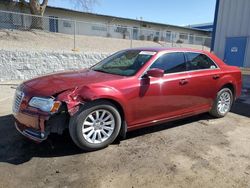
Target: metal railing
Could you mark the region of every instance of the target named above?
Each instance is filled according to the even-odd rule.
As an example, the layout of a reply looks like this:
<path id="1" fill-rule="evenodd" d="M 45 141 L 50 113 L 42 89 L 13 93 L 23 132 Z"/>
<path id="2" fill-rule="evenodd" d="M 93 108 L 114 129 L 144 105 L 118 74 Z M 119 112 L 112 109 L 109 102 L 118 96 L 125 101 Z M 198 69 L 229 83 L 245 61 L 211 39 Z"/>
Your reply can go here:
<path id="1" fill-rule="evenodd" d="M 0 29 L 14 30 L 23 31 L 29 31 L 33 29 L 38 29 L 42 31 L 54 33 L 60 33 L 72 36 L 72 43 L 68 45 L 68 48 L 73 49 L 82 48 L 83 44 L 79 40 L 81 36 L 95 36 L 100 37 L 111 38 L 124 39 L 129 40 L 129 47 L 133 47 L 136 41 L 151 41 L 157 43 L 158 45 L 172 47 L 194 47 L 202 49 L 206 48 L 210 48 L 211 42 L 211 38 L 206 36 L 202 36 L 191 34 L 185 33 L 181 33 L 165 30 L 156 30 L 148 29 L 137 27 L 130 27 L 119 25 L 115 25 L 99 23 L 95 23 L 76 20 L 66 19 L 59 18 L 54 16 L 38 16 L 27 14 L 14 12 L 4 11 L 0 10 Z M 144 45 L 143 42 L 139 44 Z M 147 42 L 145 45 L 149 45 Z"/>

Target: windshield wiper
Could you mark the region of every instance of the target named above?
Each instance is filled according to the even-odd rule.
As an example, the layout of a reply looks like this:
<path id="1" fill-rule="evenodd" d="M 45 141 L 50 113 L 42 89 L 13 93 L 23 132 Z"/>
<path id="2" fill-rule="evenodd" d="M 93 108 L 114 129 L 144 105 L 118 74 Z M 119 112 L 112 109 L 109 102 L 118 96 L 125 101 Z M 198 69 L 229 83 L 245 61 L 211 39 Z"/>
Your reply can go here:
<path id="1" fill-rule="evenodd" d="M 105 71 L 100 69 L 91 69 L 97 72 L 100 72 L 114 75 L 125 76 L 125 75 L 117 73 Z"/>
<path id="2" fill-rule="evenodd" d="M 91 69 L 97 72 L 107 73 L 110 74 L 109 72 L 103 70 L 97 69 Z"/>

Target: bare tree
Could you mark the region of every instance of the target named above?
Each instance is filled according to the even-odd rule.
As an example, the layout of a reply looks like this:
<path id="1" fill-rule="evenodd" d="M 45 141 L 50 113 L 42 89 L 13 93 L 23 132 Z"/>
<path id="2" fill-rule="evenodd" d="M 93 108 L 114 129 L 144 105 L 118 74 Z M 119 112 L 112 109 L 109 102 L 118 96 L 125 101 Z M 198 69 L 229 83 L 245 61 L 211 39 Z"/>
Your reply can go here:
<path id="1" fill-rule="evenodd" d="M 40 4 L 39 0 L 30 0 L 30 10 L 32 14 L 37 15 L 42 15 L 42 17 L 45 11 L 45 9 L 48 4 L 48 0 L 43 0 L 41 4 Z"/>
<path id="2" fill-rule="evenodd" d="M 79 7 L 85 10 L 90 11 L 92 9 L 93 5 L 97 4 L 98 2 L 98 0 L 71 0 L 71 2 L 75 4 L 76 7 Z"/>
<path id="3" fill-rule="evenodd" d="M 48 4 L 49 0 L 14 0 L 14 1 L 23 5 L 27 7 L 29 7 L 31 14 L 39 16 L 40 17 L 33 17 L 32 21 L 31 28 L 40 29 L 42 29 L 42 25 L 43 25 L 41 16 L 43 16 L 46 8 Z M 92 7 L 97 1 L 98 0 L 68 0 L 75 4 L 75 6 L 78 6 L 85 10 L 89 11 Z"/>
<path id="4" fill-rule="evenodd" d="M 30 0 L 29 3 L 30 10 L 31 14 L 42 16 L 43 16 L 43 15 L 48 4 L 48 0 L 43 0 L 41 4 L 39 1 L 40 0 Z M 42 22 L 42 18 L 40 17 L 33 17 L 32 19 L 31 28 L 40 29 L 42 29 L 43 24 Z"/>

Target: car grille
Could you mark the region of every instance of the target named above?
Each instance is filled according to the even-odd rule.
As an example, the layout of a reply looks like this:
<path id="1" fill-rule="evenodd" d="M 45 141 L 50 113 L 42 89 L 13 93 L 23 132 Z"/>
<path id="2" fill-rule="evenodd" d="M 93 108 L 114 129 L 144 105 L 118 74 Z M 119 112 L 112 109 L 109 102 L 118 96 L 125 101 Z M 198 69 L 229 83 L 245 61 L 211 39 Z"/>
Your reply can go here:
<path id="1" fill-rule="evenodd" d="M 13 112 L 14 114 L 20 111 L 19 110 L 19 109 L 24 96 L 24 93 L 18 90 L 16 90 L 13 104 Z"/>

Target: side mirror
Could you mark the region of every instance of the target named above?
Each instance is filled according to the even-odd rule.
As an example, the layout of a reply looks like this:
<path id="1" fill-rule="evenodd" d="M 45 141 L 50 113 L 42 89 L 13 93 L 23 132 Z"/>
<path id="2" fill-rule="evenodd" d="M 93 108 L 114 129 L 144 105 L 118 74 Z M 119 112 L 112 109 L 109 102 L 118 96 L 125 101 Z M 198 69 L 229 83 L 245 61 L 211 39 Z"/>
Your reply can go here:
<path id="1" fill-rule="evenodd" d="M 164 70 L 156 68 L 155 68 L 148 70 L 146 75 L 152 77 L 159 78 L 164 76 Z"/>

